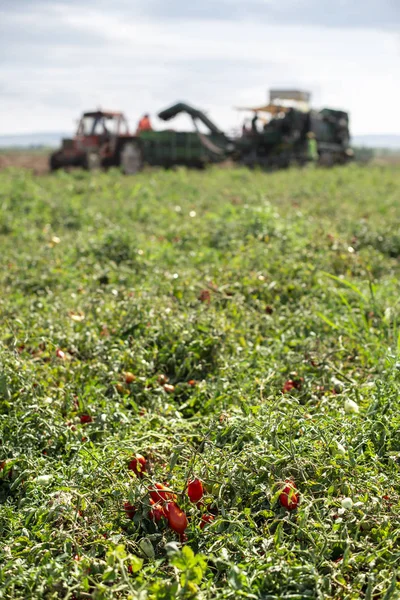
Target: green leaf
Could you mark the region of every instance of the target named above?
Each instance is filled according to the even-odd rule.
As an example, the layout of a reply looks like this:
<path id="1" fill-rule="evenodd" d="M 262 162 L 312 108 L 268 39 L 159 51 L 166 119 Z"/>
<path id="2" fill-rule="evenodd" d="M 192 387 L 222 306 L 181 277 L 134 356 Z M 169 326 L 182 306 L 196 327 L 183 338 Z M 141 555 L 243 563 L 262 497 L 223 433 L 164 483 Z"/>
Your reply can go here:
<path id="1" fill-rule="evenodd" d="M 130 555 L 128 558 L 128 561 L 131 568 L 131 573 L 135 573 L 139 572 L 142 568 L 143 564 L 143 559 L 140 558 L 134 555 Z"/>
<path id="2" fill-rule="evenodd" d="M 3 399 L 8 400 L 12 397 L 11 396 L 8 386 L 6 377 L 3 373 L 1 376 L 0 374 L 0 395 Z"/>

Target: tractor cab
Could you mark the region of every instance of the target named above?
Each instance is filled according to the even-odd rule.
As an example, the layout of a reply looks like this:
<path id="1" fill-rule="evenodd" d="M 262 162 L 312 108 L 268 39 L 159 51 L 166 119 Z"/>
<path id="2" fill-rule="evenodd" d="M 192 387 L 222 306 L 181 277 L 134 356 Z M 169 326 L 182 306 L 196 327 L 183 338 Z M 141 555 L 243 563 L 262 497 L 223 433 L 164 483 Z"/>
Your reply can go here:
<path id="1" fill-rule="evenodd" d="M 98 110 L 100 111 L 84 113 L 79 122 L 76 137 L 85 137 L 111 135 L 117 136 L 120 135 L 130 135 L 128 123 L 123 113 L 117 112 L 107 112 Z"/>
<path id="2" fill-rule="evenodd" d="M 100 149 L 100 153 L 103 155 L 114 151 L 114 147 L 118 138 L 130 135 L 128 123 L 124 115 L 119 112 L 108 112 L 99 110 L 94 112 L 88 112 L 84 113 L 79 122 L 74 142 L 75 151 L 82 151 L 95 148 Z"/>

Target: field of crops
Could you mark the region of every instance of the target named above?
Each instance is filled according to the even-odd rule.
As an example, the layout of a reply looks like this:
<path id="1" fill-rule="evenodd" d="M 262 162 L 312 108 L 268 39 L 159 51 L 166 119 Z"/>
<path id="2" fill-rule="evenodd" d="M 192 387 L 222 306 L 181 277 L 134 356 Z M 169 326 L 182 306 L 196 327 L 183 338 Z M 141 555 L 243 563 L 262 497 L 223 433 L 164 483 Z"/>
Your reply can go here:
<path id="1" fill-rule="evenodd" d="M 400 597 L 400 379 L 399 348 L 400 170 L 396 167 L 350 167 L 328 170 L 292 170 L 270 174 L 235 169 L 144 173 L 131 179 L 118 174 L 61 173 L 38 177 L 13 168 L 0 173 L 1 322 L 0 345 L 0 598 L 171 600 L 176 599 L 392 599 Z M 187 495 L 187 482 L 199 478 L 192 500 Z M 157 496 L 156 482 L 172 489 Z M 134 455 L 143 455 L 144 471 L 140 471 Z"/>

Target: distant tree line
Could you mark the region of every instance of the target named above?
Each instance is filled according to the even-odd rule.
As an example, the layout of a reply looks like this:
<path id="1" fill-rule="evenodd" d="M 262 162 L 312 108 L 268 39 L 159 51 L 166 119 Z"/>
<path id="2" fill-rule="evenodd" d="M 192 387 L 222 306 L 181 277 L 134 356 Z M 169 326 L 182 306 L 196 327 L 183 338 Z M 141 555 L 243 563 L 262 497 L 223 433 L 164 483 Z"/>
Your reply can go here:
<path id="1" fill-rule="evenodd" d="M 393 158 L 400 157 L 400 149 L 386 148 L 373 148 L 361 146 L 354 146 L 353 148 L 355 160 L 358 162 L 367 162 L 375 158 Z"/>

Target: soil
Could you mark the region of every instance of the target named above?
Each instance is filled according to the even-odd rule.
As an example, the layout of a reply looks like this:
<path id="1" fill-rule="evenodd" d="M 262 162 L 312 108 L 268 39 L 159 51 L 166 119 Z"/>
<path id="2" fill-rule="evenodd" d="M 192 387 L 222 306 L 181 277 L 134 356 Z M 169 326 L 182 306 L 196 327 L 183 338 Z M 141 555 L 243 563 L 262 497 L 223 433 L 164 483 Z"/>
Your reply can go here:
<path id="1" fill-rule="evenodd" d="M 25 151 L 19 151 L 13 150 L 11 151 L 0 151 L 0 171 L 10 167 L 25 168 L 33 171 L 34 174 L 41 175 L 49 172 L 48 161 L 49 152 Z"/>

